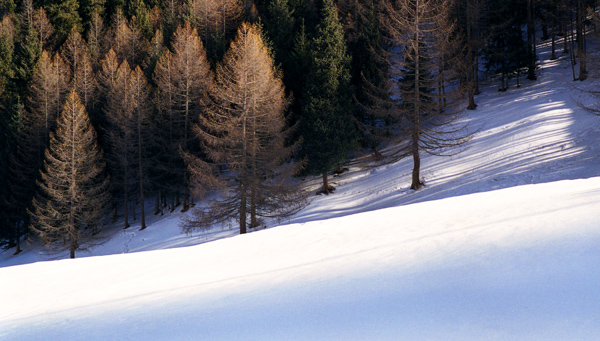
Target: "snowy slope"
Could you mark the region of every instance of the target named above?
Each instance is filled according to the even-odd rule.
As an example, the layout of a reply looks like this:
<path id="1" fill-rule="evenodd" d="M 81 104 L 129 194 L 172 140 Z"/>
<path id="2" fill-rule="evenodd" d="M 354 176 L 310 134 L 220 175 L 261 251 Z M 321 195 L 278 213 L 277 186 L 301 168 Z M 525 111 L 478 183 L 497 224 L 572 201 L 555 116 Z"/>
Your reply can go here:
<path id="1" fill-rule="evenodd" d="M 422 169 L 426 187 L 416 192 L 410 191 L 411 159 L 367 170 L 354 166 L 332 182 L 338 187 L 335 195 L 315 197 L 310 206 L 284 222 L 271 222 L 267 230 L 238 237 L 236 229 L 225 228 L 187 236 L 179 232 L 177 212 L 160 217 L 150 217 L 150 226 L 142 232 L 137 224 L 126 231 L 114 226 L 115 235 L 109 242 L 90 251 L 77 253 L 78 260 L 63 259 L 69 255 L 48 255 L 36 245 L 26 245 L 23 253 L 13 257 L 14 249 L 0 253 L 0 340 L 61 339 L 374 339 L 593 339 L 600 334 L 600 247 L 600 119 L 577 107 L 572 97 L 577 96 L 565 59 L 549 62 L 547 49 L 541 46 L 539 81 L 524 81 L 523 86 L 500 94 L 492 83 L 482 86 L 483 93 L 477 97 L 478 110 L 466 112 L 465 119 L 475 134 L 462 153 L 449 157 L 423 157 Z M 316 187 L 319 179 L 307 179 L 307 185 Z M 583 87 L 597 86 L 590 81 L 576 84 Z"/>
<path id="2" fill-rule="evenodd" d="M 600 177 L 518 187 L 427 202 L 302 224 L 294 224 L 196 246 L 119 255 L 37 263 L 1 269 L 0 290 L 0 339 L 215 339 L 561 339 L 592 339 L 600 334 L 600 298 L 598 294 L 600 251 Z"/>

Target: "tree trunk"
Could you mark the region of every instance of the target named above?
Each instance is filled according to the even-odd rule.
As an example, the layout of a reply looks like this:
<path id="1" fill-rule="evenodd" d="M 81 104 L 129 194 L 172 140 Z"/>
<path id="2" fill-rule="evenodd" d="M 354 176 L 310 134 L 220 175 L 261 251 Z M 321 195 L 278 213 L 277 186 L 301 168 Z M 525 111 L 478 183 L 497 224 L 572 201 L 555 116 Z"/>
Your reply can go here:
<path id="1" fill-rule="evenodd" d="M 412 138 L 413 140 L 413 146 L 412 148 L 413 162 L 412 183 L 410 189 L 417 190 L 423 186 L 423 184 L 420 180 L 420 155 L 418 146 L 419 138 L 418 127 L 415 127 Z"/>
<path id="2" fill-rule="evenodd" d="M 246 226 L 247 206 L 246 208 L 247 202 L 247 197 L 245 191 L 246 190 L 244 185 L 242 185 L 242 189 L 240 201 L 240 215 L 239 219 L 240 229 L 240 234 L 245 234 L 246 232 Z"/>
<path id="3" fill-rule="evenodd" d="M 556 36 L 555 32 L 556 20 L 553 16 L 552 23 L 551 34 L 552 36 L 551 49 L 552 51 L 550 60 L 555 60 L 557 59 L 556 54 Z"/>
<path id="4" fill-rule="evenodd" d="M 328 180 L 328 176 L 327 172 L 323 172 L 322 175 L 323 185 L 322 189 L 322 193 L 327 195 L 332 192 L 332 191 L 329 186 Z"/>
<path id="5" fill-rule="evenodd" d="M 535 44 L 534 37 L 535 39 L 535 23 L 533 13 L 534 9 L 533 0 L 527 0 L 527 42 L 528 64 L 528 74 L 527 78 L 530 80 L 536 80 L 537 78 L 535 74 Z"/>
<path id="6" fill-rule="evenodd" d="M 255 229 L 258 225 L 256 211 L 256 206 L 257 208 L 256 201 L 256 190 L 255 186 L 252 186 L 251 194 L 250 213 L 250 219 L 251 219 L 250 223 L 250 227 Z"/>
<path id="7" fill-rule="evenodd" d="M 138 170 L 140 193 L 141 217 L 141 226 L 140 230 L 144 230 L 146 228 L 145 215 L 145 201 L 144 186 L 143 167 L 142 144 L 142 133 L 141 122 L 138 117 Z"/>
<path id="8" fill-rule="evenodd" d="M 128 199 L 129 201 L 128 195 L 127 186 L 125 186 L 124 191 L 124 229 L 126 229 L 130 227 L 130 225 L 128 221 L 129 220 Z"/>
<path id="9" fill-rule="evenodd" d="M 577 7 L 577 20 L 576 24 L 577 38 L 577 52 L 579 59 L 579 80 L 583 81 L 587 79 L 586 59 L 585 42 L 585 27 L 583 23 L 583 19 L 585 11 L 583 7 L 582 0 L 578 0 Z"/>

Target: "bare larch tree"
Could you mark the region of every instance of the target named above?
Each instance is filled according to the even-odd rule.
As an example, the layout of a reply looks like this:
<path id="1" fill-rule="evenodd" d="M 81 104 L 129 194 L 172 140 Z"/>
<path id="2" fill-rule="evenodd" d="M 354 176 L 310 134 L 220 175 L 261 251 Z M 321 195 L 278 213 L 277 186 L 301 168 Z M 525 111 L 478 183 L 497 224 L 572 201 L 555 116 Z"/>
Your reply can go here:
<path id="1" fill-rule="evenodd" d="M 391 37 L 391 42 L 399 52 L 397 56 L 391 57 L 392 87 L 392 91 L 398 98 L 398 106 L 394 112 L 398 117 L 405 141 L 400 145 L 399 155 L 413 156 L 413 164 L 411 189 L 416 190 L 423 186 L 420 176 L 421 162 L 421 152 L 437 155 L 445 155 L 455 153 L 451 148 L 468 140 L 468 135 L 464 125 L 457 124 L 459 110 L 452 105 L 460 102 L 456 100 L 462 93 L 454 67 L 460 64 L 461 54 L 457 52 L 461 46 L 453 43 L 453 23 L 448 19 L 450 2 L 437 0 L 400 0 L 388 2 L 388 13 L 385 24 Z"/>
<path id="2" fill-rule="evenodd" d="M 288 182 L 290 174 L 298 170 L 298 166 L 279 167 L 290 158 L 294 147 L 285 147 L 284 142 L 287 136 L 284 113 L 287 104 L 283 84 L 257 28 L 249 24 L 242 24 L 222 63 L 217 64 L 216 83 L 210 92 L 213 102 L 206 115 L 200 117 L 200 124 L 195 130 L 201 140 L 206 154 L 211 162 L 207 162 L 200 158 L 188 155 L 189 167 L 198 188 L 221 189 L 221 197 L 205 207 L 195 209 L 193 218 L 183 220 L 182 227 L 186 232 L 196 228 L 209 228 L 214 224 L 228 222 L 235 219 L 239 221 L 240 233 L 246 233 L 250 217 L 250 228 L 260 225 L 259 217 L 270 217 L 287 215 L 301 207 L 304 202 L 301 192 Z"/>
<path id="3" fill-rule="evenodd" d="M 94 244 L 99 241 L 100 223 L 105 214 L 105 209 L 109 200 L 108 187 L 108 179 L 105 175 L 105 165 L 101 149 L 97 145 L 96 134 L 83 105 L 73 89 L 69 95 L 57 123 L 56 132 L 50 134 L 50 145 L 45 154 L 44 168 L 41 173 L 41 179 L 38 183 L 39 189 L 33 201 L 31 215 L 31 227 L 42 239 L 45 244 L 58 252 L 68 250 L 71 258 L 75 258 L 75 252 Z"/>

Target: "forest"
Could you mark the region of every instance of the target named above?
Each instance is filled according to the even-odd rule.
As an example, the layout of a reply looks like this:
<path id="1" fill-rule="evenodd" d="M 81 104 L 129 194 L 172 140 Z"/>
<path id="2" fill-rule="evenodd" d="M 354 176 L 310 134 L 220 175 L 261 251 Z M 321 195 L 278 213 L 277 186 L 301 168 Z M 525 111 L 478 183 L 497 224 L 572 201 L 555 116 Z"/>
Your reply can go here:
<path id="1" fill-rule="evenodd" d="M 309 195 L 297 177 L 310 175 L 322 177 L 321 195 L 336 194 L 328 179 L 359 151 L 368 151 L 374 163 L 391 162 L 407 157 L 414 161 L 410 189 L 417 190 L 423 186 L 420 157 L 423 153 L 446 156 L 471 137 L 459 119 L 462 111 L 475 109 L 481 79 L 495 79 L 499 91 L 509 91 L 509 83 L 519 85 L 521 77 L 536 81 L 536 42 L 551 42 L 553 60 L 564 54 L 570 61 L 574 81 L 588 78 L 585 34 L 595 28 L 597 2 L 593 0 L 224 0 L 50 0 L 1 0 L 0 9 L 0 246 L 21 251 L 24 239 L 38 239 L 55 252 L 69 251 L 71 256 L 106 239 L 102 229 L 121 220 L 125 229 L 138 218 L 144 230 L 146 215 L 190 210 L 180 225 L 185 232 L 235 222 L 242 234 L 261 226 L 263 219 L 290 215 L 304 207 Z"/>

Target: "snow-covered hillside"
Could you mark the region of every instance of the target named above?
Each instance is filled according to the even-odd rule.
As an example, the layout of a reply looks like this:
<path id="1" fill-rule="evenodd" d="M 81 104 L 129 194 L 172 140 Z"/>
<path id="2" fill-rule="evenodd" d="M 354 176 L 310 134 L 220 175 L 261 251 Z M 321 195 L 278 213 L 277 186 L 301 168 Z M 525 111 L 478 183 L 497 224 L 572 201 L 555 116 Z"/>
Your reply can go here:
<path id="1" fill-rule="evenodd" d="M 537 339 L 593 339 L 600 334 L 600 247 L 600 119 L 577 107 L 572 97 L 577 96 L 566 60 L 548 61 L 547 49 L 540 49 L 541 68 L 537 80 L 499 94 L 493 84 L 482 87 L 483 93 L 477 97 L 478 109 L 464 114 L 475 133 L 463 152 L 451 157 L 424 157 L 422 167 L 426 187 L 416 192 L 410 191 L 411 159 L 367 170 L 354 167 L 332 181 L 338 187 L 334 195 L 315 197 L 308 207 L 286 221 L 270 223 L 268 229 L 242 236 L 227 228 L 186 236 L 178 230 L 178 213 L 149 219 L 153 221 L 145 231 L 118 229 L 111 241 L 88 252 L 79 252 L 75 260 L 64 259 L 67 255 L 47 255 L 37 245 L 26 245 L 24 252 L 14 257 L 12 249 L 0 254 L 0 340 L 73 339 Z M 592 86 L 590 80 L 577 86 Z"/>

